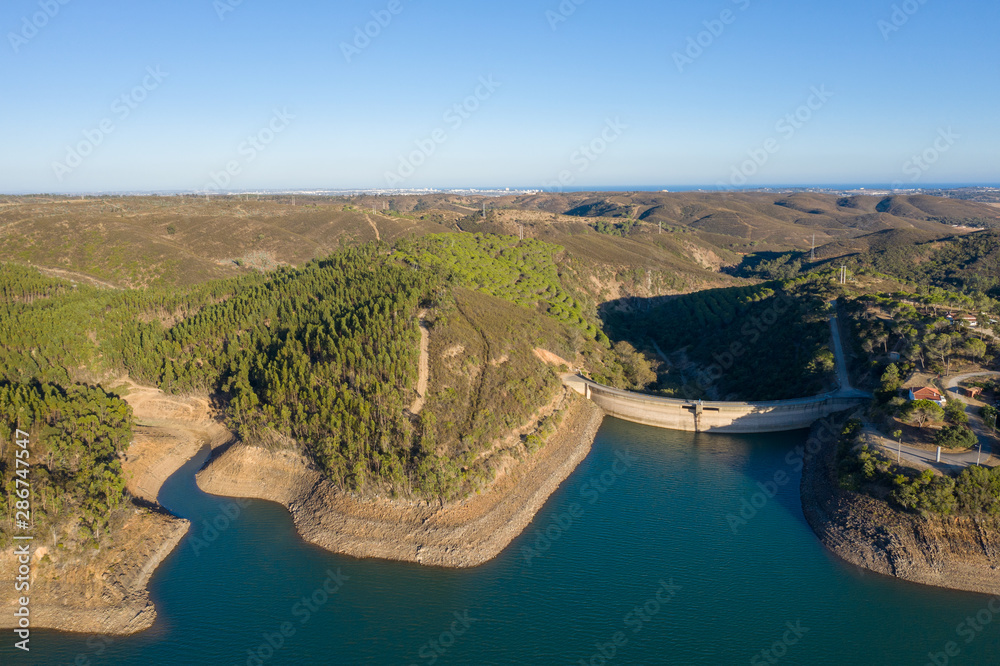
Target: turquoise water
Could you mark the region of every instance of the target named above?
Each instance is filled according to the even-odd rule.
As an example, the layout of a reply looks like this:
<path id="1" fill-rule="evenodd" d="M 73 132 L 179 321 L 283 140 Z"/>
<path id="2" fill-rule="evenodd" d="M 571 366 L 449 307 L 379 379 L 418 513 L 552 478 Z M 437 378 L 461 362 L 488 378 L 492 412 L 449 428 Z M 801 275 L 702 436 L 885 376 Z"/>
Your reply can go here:
<path id="1" fill-rule="evenodd" d="M 278 505 L 250 500 L 241 507 L 198 491 L 193 478 L 206 453 L 186 465 L 166 483 L 159 499 L 172 511 L 195 522 L 193 530 L 153 576 L 150 587 L 160 615 L 154 628 L 138 636 L 116 639 L 34 632 L 29 657 L 13 649 L 10 635 L 0 648 L 1 664 L 414 664 L 432 666 L 439 664 L 1000 664 L 1000 613 L 993 619 L 988 597 L 918 586 L 863 572 L 827 554 L 806 524 L 799 505 L 798 474 L 785 457 L 804 442 L 804 433 L 728 437 L 669 432 L 606 419 L 590 455 L 547 503 L 528 530 L 494 561 L 473 570 L 457 571 L 335 556 L 300 541 L 287 512 Z M 727 519 L 782 470 L 792 479 L 735 533 Z M 217 521 L 222 531 L 206 531 L 201 521 Z"/>

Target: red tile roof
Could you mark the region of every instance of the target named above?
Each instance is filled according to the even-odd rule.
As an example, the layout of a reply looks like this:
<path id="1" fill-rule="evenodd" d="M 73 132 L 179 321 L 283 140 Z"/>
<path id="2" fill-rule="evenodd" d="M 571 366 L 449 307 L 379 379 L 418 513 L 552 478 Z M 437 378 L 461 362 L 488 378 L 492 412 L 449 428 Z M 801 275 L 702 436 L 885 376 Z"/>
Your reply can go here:
<path id="1" fill-rule="evenodd" d="M 917 400 L 923 400 L 940 401 L 943 396 L 938 390 L 930 387 L 924 387 L 914 390 L 913 389 L 914 399 Z"/>

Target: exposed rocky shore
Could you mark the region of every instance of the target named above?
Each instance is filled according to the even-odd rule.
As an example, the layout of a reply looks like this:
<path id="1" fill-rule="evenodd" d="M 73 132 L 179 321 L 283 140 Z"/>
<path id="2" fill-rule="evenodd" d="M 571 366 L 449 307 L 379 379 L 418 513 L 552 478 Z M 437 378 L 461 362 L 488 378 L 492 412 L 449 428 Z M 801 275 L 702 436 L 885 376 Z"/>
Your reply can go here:
<path id="1" fill-rule="evenodd" d="M 157 389 L 133 385 L 125 399 L 132 407 L 137 424 L 131 444 L 123 461 L 128 490 L 143 506 L 133 506 L 131 513 L 116 518 L 110 537 L 104 537 L 100 549 L 71 552 L 49 546 L 33 548 L 29 591 L 31 627 L 82 633 L 125 635 L 140 632 L 152 626 L 157 614 L 148 594 L 147 584 L 154 571 L 173 550 L 187 532 L 190 522 L 170 515 L 156 504 L 162 483 L 207 445 L 217 449 L 234 438 L 212 414 L 208 400 L 204 398 L 170 396 Z M 4 549 L 0 554 L 0 572 L 6 574 L 18 570 L 12 549 Z M 13 611 L 0 613 L 0 629 L 14 628 Z M 0 589 L 14 590 L 14 580 L 0 580 Z M 1 603 L 13 609 L 16 599 L 5 594 Z"/>
<path id="2" fill-rule="evenodd" d="M 925 517 L 896 510 L 884 501 L 860 494 L 842 490 L 836 480 L 836 441 L 826 443 L 820 453 L 805 464 L 801 485 L 802 505 L 807 520 L 823 544 L 845 561 L 874 572 L 917 583 L 952 589 L 996 595 L 1000 593 L 1000 518 Z"/>
<path id="3" fill-rule="evenodd" d="M 598 406 L 577 396 L 566 395 L 568 405 L 561 425 L 539 452 L 511 466 L 484 492 L 454 503 L 403 502 L 387 499 L 358 499 L 338 491 L 300 455 L 287 451 L 272 451 L 243 444 L 234 445 L 207 466 L 197 477 L 198 485 L 207 492 L 225 496 L 263 499 L 277 502 L 289 509 L 302 538 L 331 551 L 361 558 L 378 558 L 449 567 L 474 567 L 492 559 L 525 529 L 545 501 L 587 455 L 604 416 Z"/>
<path id="4" fill-rule="evenodd" d="M 140 423 L 124 464 L 132 494 L 153 508 L 136 507 L 114 528 L 114 536 L 99 549 L 70 554 L 59 549 L 39 548 L 32 554 L 31 627 L 82 633 L 127 635 L 151 628 L 157 614 L 146 589 L 151 575 L 187 533 L 189 522 L 169 515 L 154 504 L 162 483 L 206 444 L 222 452 L 198 476 L 198 484 L 210 493 L 275 501 L 289 508 L 304 539 L 338 553 L 453 567 L 471 567 L 492 559 L 522 532 L 545 501 L 587 455 L 604 415 L 598 407 L 580 397 L 563 396 L 563 423 L 538 453 L 508 467 L 485 492 L 442 507 L 434 503 L 360 499 L 339 493 L 300 455 L 231 443 L 233 437 L 212 417 L 206 399 L 169 397 L 154 389 L 135 387 L 128 398 Z M 0 571 L 17 571 L 12 548 L 0 554 Z M 14 628 L 13 612 L 0 614 L 0 629 Z M 13 589 L 13 580 L 0 581 L 4 589 Z M 3 604 L 13 609 L 14 599 L 5 599 Z"/>
<path id="5" fill-rule="evenodd" d="M 136 508 L 116 531 L 114 543 L 101 548 L 72 554 L 43 548 L 33 551 L 32 574 L 28 593 L 31 629 L 47 628 L 80 633 L 126 635 L 139 632 L 152 627 L 156 614 L 147 589 L 148 581 L 155 570 L 186 534 L 189 527 L 188 521 L 145 509 Z M 0 555 L 0 572 L 15 572 L 18 566 L 12 549 L 5 549 Z M 0 613 L 0 629 L 15 628 L 13 599 L 9 600 L 10 609 Z M 5 590 L 14 590 L 14 580 L 5 580 L 0 583 Z"/>

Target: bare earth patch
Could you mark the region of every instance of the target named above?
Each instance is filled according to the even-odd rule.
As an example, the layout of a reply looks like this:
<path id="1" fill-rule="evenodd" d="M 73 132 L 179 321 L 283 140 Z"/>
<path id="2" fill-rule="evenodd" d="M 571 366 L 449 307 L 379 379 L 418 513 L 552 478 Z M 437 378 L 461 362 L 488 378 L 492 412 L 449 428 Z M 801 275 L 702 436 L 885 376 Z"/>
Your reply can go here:
<path id="1" fill-rule="evenodd" d="M 127 489 L 136 497 L 155 503 L 160 489 L 165 480 L 207 445 L 214 449 L 233 441 L 233 435 L 212 415 L 208 398 L 169 396 L 158 389 L 130 384 L 130 393 L 123 398 L 133 409 L 136 425 L 133 441 L 122 464 L 128 480 Z"/>
<path id="2" fill-rule="evenodd" d="M 564 365 L 568 368 L 572 368 L 573 367 L 572 363 L 549 351 L 539 348 L 533 349 L 533 352 L 542 362 L 556 367 Z"/>
<path id="3" fill-rule="evenodd" d="M 185 535 L 189 527 L 188 521 L 137 507 L 116 531 L 113 544 L 95 550 L 87 549 L 71 554 L 55 549 L 35 550 L 30 583 L 31 619 L 33 628 L 49 628 L 70 632 L 117 635 L 129 635 L 152 627 L 156 614 L 146 587 L 153 572 Z M 12 607 L 14 596 L 5 594 L 0 615 L 0 629 L 10 629 L 15 626 Z M 18 569 L 12 548 L 0 552 L 0 570 L 5 575 Z M 13 579 L 0 581 L 3 590 L 14 591 Z"/>

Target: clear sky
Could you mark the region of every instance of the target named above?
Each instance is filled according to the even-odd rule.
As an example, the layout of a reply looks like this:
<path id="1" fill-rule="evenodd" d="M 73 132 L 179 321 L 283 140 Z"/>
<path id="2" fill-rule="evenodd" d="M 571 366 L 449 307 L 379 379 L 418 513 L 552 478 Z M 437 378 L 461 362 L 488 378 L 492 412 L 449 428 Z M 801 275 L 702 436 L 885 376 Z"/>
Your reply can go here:
<path id="1" fill-rule="evenodd" d="M 0 9 L 3 142 L 0 151 L 0 192 L 33 192 L 204 189 L 215 181 L 229 188 L 509 187 L 670 186 L 850 183 L 990 183 L 999 181 L 1000 7 L 994 1 L 848 0 L 825 2 L 742 0 L 641 1 L 637 0 L 361 0 L 356 2 L 235 0 L 6 0 Z"/>

